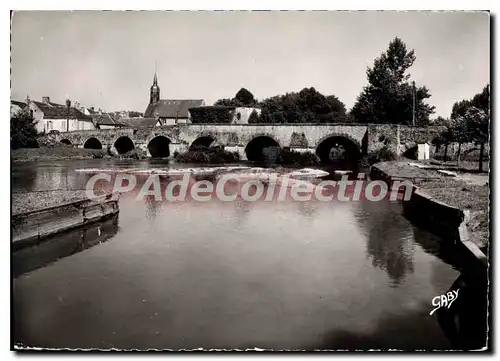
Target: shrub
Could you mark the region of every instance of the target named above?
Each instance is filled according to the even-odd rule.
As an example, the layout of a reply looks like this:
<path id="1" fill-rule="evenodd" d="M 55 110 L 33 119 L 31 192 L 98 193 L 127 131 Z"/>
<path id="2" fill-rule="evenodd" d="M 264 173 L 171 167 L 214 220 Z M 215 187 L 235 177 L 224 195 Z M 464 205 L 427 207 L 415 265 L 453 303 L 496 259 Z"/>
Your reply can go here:
<path id="1" fill-rule="evenodd" d="M 174 153 L 174 157 L 177 162 L 182 163 L 190 163 L 213 164 L 218 164 L 230 162 L 235 162 L 240 160 L 238 152 L 230 152 L 217 147 L 213 147 L 211 148 L 203 148 L 193 149 L 188 151 L 184 153 Z"/>
<path id="2" fill-rule="evenodd" d="M 36 129 L 36 122 L 31 114 L 27 108 L 22 110 L 13 116 L 10 123 L 11 131 L 11 149 L 26 148 L 38 148 L 38 144 L 36 140 L 38 133 Z"/>
<path id="3" fill-rule="evenodd" d="M 310 152 L 299 152 L 287 149 L 282 149 L 279 154 L 277 158 L 277 163 L 283 165 L 315 165 L 319 164 L 317 157 L 314 153 Z"/>
<path id="4" fill-rule="evenodd" d="M 200 123 L 230 123 L 232 119 L 232 114 L 235 108 L 234 106 L 207 106 L 203 107 L 190 108 L 189 111 L 191 115 L 191 120 L 193 124 Z"/>

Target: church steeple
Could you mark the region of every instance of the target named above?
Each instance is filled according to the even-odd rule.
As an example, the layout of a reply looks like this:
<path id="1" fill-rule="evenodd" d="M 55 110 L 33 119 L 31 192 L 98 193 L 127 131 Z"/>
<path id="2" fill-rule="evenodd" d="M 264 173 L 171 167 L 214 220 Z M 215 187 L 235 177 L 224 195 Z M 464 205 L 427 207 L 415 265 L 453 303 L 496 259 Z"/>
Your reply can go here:
<path id="1" fill-rule="evenodd" d="M 154 104 L 158 102 L 160 99 L 160 89 L 158 85 L 156 68 L 156 64 L 155 67 L 155 71 L 153 80 L 153 84 L 150 89 L 150 104 Z"/>

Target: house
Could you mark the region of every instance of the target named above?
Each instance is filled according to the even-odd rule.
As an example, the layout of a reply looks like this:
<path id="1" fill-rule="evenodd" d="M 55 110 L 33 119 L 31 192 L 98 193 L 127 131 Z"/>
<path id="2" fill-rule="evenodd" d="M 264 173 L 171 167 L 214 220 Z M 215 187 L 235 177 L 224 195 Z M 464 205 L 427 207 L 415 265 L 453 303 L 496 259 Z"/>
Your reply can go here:
<path id="1" fill-rule="evenodd" d="M 122 118 L 118 120 L 124 127 L 138 128 L 139 127 L 152 127 L 159 126 L 160 124 L 160 120 L 156 118 L 143 118 L 136 117 L 132 118 Z"/>
<path id="2" fill-rule="evenodd" d="M 43 96 L 41 102 L 31 100 L 28 98 L 25 103 L 29 106 L 34 118 L 37 122 L 36 127 L 39 132 L 48 132 L 55 130 L 62 132 L 80 130 L 92 130 L 96 129 L 92 121 L 92 117 L 84 114 L 79 110 L 71 106 L 69 108 L 65 105 L 51 102 L 49 97 Z"/>
<path id="3" fill-rule="evenodd" d="M 107 113 L 98 113 L 91 115 L 94 124 L 97 129 L 111 129 L 118 128 L 126 126 L 118 120 L 114 118 L 111 114 Z"/>
<path id="4" fill-rule="evenodd" d="M 189 109 L 197 107 L 204 106 L 205 104 L 204 100 L 200 99 L 160 99 L 160 89 L 158 85 L 156 71 L 150 91 L 150 101 L 144 113 L 144 118 L 155 118 L 160 120 L 159 125 L 169 125 L 190 123 L 190 116 Z"/>
<path id="5" fill-rule="evenodd" d="M 182 100 L 177 100 L 165 99 L 149 105 L 145 112 L 145 118 L 156 118 L 160 120 L 159 125 L 169 125 L 190 123 L 190 115 L 189 108 L 204 106 L 204 100 L 192 100 L 188 99 Z"/>

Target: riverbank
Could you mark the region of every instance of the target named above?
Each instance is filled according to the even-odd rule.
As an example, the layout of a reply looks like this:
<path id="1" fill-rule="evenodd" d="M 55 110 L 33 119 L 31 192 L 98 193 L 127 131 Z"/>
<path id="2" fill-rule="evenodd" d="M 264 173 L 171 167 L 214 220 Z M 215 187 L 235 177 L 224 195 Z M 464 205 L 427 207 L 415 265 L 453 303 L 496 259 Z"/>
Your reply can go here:
<path id="1" fill-rule="evenodd" d="M 98 198 L 88 199 L 85 191 L 71 190 L 73 191 L 55 191 L 21 192 L 12 193 L 12 214 L 11 221 L 13 246 L 15 250 L 37 244 L 42 240 L 52 235 L 95 222 L 118 213 L 118 194 L 113 194 L 102 191 L 97 191 Z"/>
<path id="2" fill-rule="evenodd" d="M 401 180 L 409 180 L 417 187 L 420 193 L 437 202 L 459 210 L 467 214 L 465 221 L 468 233 L 468 240 L 473 243 L 484 253 L 488 253 L 489 239 L 489 185 L 487 172 L 481 174 L 475 173 L 459 172 L 449 169 L 446 164 L 432 164 L 428 162 L 406 161 L 381 162 L 372 166 L 372 173 L 381 175 L 385 175 L 386 181 Z"/>
<path id="3" fill-rule="evenodd" d="M 85 160 L 101 158 L 111 158 L 111 155 L 108 154 L 106 150 L 102 150 L 78 148 L 74 148 L 67 146 L 59 146 L 55 147 L 25 148 L 11 150 L 11 158 L 13 162 L 45 161 L 56 160 Z"/>

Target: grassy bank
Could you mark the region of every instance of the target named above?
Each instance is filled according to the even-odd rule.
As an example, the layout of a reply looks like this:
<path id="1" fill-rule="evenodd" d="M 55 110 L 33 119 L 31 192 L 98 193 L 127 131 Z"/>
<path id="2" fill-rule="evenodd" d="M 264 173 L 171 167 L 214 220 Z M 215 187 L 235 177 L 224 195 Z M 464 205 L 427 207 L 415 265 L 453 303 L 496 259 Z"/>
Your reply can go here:
<path id="1" fill-rule="evenodd" d="M 452 170 L 456 171 L 453 166 L 447 167 L 445 163 L 440 165 L 413 161 L 395 161 L 391 162 L 376 163 L 376 167 L 392 178 L 401 178 L 408 179 L 432 197 L 437 200 L 457 208 L 470 211 L 470 219 L 467 224 L 471 239 L 478 247 L 483 248 L 487 246 L 489 238 L 489 186 L 487 173 L 478 176 L 477 173 L 457 172 L 457 177 L 452 177 L 446 176 L 438 172 L 437 169 Z M 408 165 L 409 162 L 421 164 L 425 166 L 430 166 L 431 169 L 424 169 Z"/>
<path id="2" fill-rule="evenodd" d="M 123 158 L 141 159 L 145 157 L 142 151 L 135 149 L 125 154 L 119 155 L 112 155 L 105 149 L 91 149 L 77 148 L 66 146 L 56 146 L 54 147 L 26 148 L 11 150 L 11 158 L 13 162 L 47 161 L 54 160 L 81 160 L 100 159 Z"/>
<path id="3" fill-rule="evenodd" d="M 11 158 L 13 162 L 39 161 L 42 160 L 82 160 L 99 158 L 110 157 L 105 150 L 97 150 L 60 146 L 58 147 L 23 148 L 14 150 L 11 151 Z"/>

